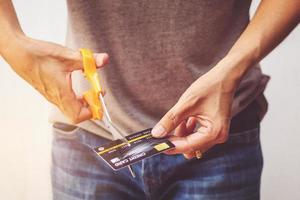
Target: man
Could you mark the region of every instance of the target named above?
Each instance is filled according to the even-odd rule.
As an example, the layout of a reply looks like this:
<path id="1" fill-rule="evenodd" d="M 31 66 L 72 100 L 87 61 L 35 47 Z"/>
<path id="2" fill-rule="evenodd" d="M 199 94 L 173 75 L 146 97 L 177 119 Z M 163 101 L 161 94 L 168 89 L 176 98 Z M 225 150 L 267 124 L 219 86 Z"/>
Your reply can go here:
<path id="1" fill-rule="evenodd" d="M 237 0 L 223 1 L 219 0 L 185 1 L 133 1 L 127 2 L 119 0 L 85 1 L 68 1 L 68 24 L 67 47 L 27 37 L 20 27 L 11 0 L 0 0 L 0 53 L 16 72 L 56 106 L 60 111 L 55 111 L 51 118 L 54 123 L 53 157 L 52 178 L 54 199 L 259 199 L 260 178 L 262 167 L 262 157 L 259 139 L 259 123 L 266 111 L 266 102 L 262 94 L 269 78 L 262 74 L 258 62 L 280 43 L 299 22 L 300 14 L 300 0 L 265 0 L 261 2 L 253 18 L 249 24 L 249 8 L 252 0 L 241 1 Z M 110 57 L 110 66 L 99 70 L 106 93 L 106 100 L 114 122 L 124 132 L 131 133 L 154 126 L 152 133 L 155 137 L 168 137 L 177 147 L 164 155 L 155 156 L 132 166 L 138 177 L 133 179 L 126 169 L 114 172 L 92 152 L 91 147 L 108 142 L 113 137 L 98 124 L 90 120 L 91 112 L 82 98 L 74 93 L 71 82 L 71 72 L 82 70 L 82 59 L 78 50 L 80 47 L 90 48 L 97 52 L 108 52 L 94 54 L 96 63 L 99 68 L 108 63 L 108 53 Z M 73 88 L 80 92 L 85 89 L 84 79 L 79 72 L 73 75 Z M 61 113 L 68 117 L 76 126 L 66 119 Z"/>

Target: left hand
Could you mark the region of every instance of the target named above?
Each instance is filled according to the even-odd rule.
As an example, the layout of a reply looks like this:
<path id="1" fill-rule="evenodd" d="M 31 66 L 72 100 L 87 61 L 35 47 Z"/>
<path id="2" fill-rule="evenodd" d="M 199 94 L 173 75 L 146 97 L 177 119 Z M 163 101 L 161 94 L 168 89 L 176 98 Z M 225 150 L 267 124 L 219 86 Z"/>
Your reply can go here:
<path id="1" fill-rule="evenodd" d="M 171 133 L 174 129 L 174 135 L 170 136 L 170 140 L 175 146 L 175 148 L 167 152 L 167 154 L 182 154 L 188 159 L 195 157 L 195 151 L 199 151 L 203 153 L 216 144 L 223 143 L 227 140 L 230 121 L 231 119 L 231 110 L 234 93 L 241 77 L 241 74 L 230 59 L 224 59 L 208 72 L 196 80 L 184 93 L 176 104 L 170 109 L 153 129 L 151 134 L 155 137 L 164 137 Z M 196 123 L 199 123 L 200 127 L 195 131 Z"/>

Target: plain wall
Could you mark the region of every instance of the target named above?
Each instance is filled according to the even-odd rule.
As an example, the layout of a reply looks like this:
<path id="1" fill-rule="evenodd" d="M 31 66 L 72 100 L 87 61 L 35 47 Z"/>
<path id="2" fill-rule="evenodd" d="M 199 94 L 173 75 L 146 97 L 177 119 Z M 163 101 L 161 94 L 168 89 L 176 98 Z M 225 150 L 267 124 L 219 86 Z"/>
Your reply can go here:
<path id="1" fill-rule="evenodd" d="M 6 63 L 0 57 L 0 89 L 1 93 L 0 102 L 0 187 L 1 199 L 10 200 L 30 200 L 41 199 L 46 200 L 51 199 L 50 165 L 51 153 L 51 137 L 50 126 L 47 121 L 49 103 L 45 101 L 43 97 L 24 81 L 20 79 Z M 262 199 L 280 200 L 285 199 L 300 199 L 300 132 L 298 126 L 300 122 L 300 68 L 299 64 L 300 32 L 299 26 L 278 48 L 262 61 L 263 71 L 272 77 L 265 93 L 269 102 L 269 111 L 262 123 L 261 137 L 265 162 L 262 180 Z M 24 31 L 31 37 L 55 42 L 63 44 L 66 32 L 66 25 L 67 17 L 65 1 L 57 0 L 38 1 L 34 0 L 14 0 L 15 6 Z M 252 11 L 259 1 L 254 0 Z"/>

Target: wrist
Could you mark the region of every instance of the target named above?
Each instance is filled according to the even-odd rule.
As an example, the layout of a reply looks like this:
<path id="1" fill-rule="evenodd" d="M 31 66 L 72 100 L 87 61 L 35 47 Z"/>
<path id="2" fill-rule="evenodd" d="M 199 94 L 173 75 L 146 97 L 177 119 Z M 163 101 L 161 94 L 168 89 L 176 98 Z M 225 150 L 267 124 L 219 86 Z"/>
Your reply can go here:
<path id="1" fill-rule="evenodd" d="M 4 33 L 6 34 L 1 34 L 0 41 L 0 55 L 3 56 L 7 53 L 13 48 L 17 46 L 19 46 L 20 42 L 24 40 L 26 38 L 25 34 L 21 31 L 8 31 Z"/>
<path id="2" fill-rule="evenodd" d="M 230 50 L 227 54 L 222 60 L 223 61 L 220 61 L 225 63 L 224 67 L 228 72 L 228 76 L 232 79 L 234 79 L 239 82 L 243 76 L 247 73 L 248 70 L 258 62 L 259 62 L 260 54 L 260 45 L 257 41 L 257 43 L 250 44 L 252 45 L 245 43 L 237 42 Z"/>
<path id="3" fill-rule="evenodd" d="M 240 54 L 233 53 L 229 54 L 228 54 L 221 60 L 218 63 L 211 71 L 213 74 L 215 70 L 215 73 L 222 85 L 223 90 L 229 92 L 234 92 L 241 80 L 247 72 L 254 64 L 253 60 L 248 57 L 244 57 Z"/>
<path id="4" fill-rule="evenodd" d="M 222 69 L 224 72 L 224 73 L 228 78 L 236 80 L 238 82 L 240 81 L 250 68 L 254 66 L 256 62 L 256 59 L 251 55 L 247 55 L 240 53 L 230 52 L 232 53 L 227 54 L 218 64 Z"/>
<path id="5" fill-rule="evenodd" d="M 18 71 L 18 68 L 26 66 L 30 66 L 32 64 L 30 60 L 31 60 L 32 56 L 31 55 L 29 46 L 31 46 L 31 39 L 27 37 L 23 34 L 16 34 L 10 39 L 11 40 L 6 42 L 2 45 L 1 43 L 1 47 L 0 51 L 1 55 L 12 68 L 16 71 Z"/>

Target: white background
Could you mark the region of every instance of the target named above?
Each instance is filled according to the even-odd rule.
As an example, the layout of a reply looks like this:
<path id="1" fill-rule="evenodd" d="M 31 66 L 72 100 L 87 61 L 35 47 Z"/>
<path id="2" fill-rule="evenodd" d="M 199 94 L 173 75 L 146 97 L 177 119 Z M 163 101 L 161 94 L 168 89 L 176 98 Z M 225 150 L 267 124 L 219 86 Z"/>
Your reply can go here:
<path id="1" fill-rule="evenodd" d="M 48 108 L 49 104 L 34 90 L 25 82 L 19 78 L 5 62 L 0 58 L 0 147 L 0 191 L 1 199 L 10 200 L 33 200 L 40 199 L 47 200 L 51 199 L 50 168 L 51 150 L 51 139 L 50 126 L 47 122 Z M 275 51 L 262 61 L 263 71 L 273 77 L 266 91 L 266 95 L 269 101 L 269 111 L 262 123 L 262 143 L 265 162 L 262 181 L 262 199 L 280 200 L 285 199 L 300 199 L 300 132 L 299 128 L 300 120 L 300 68 L 299 64 L 300 56 L 300 31 L 299 26 Z M 32 0 L 14 0 L 15 5 L 20 21 L 25 32 L 32 37 L 64 44 L 67 15 L 65 1 L 59 0 L 36 1 Z M 253 11 L 259 1 L 255 0 L 251 11 Z"/>

